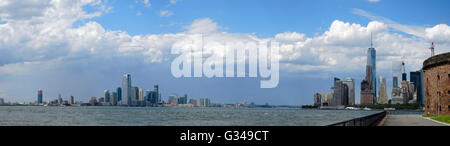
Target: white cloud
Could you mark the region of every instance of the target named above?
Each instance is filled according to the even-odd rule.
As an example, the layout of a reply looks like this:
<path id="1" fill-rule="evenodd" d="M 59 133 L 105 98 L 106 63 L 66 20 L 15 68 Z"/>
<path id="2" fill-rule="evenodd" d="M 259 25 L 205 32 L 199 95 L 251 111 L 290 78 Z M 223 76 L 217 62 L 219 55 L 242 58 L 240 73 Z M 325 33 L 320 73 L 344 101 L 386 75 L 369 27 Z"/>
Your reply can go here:
<path id="1" fill-rule="evenodd" d="M 161 10 L 159 15 L 161 16 L 159 17 L 169 17 L 173 15 L 173 12 L 168 10 Z"/>
<path id="2" fill-rule="evenodd" d="M 114 66 L 118 64 L 129 64 L 134 62 L 151 63 L 166 63 L 171 61 L 170 49 L 174 47 L 183 47 L 189 37 L 193 34 L 204 34 L 205 42 L 217 42 L 215 43 L 206 43 L 204 48 L 224 48 L 225 43 L 267 40 L 274 40 L 280 42 L 281 64 L 281 72 L 293 72 L 297 75 L 312 73 L 317 74 L 334 73 L 364 72 L 366 53 L 367 49 L 370 45 L 370 35 L 373 34 L 374 46 L 377 50 L 378 71 L 382 74 L 391 71 L 391 61 L 405 60 L 411 70 L 419 69 L 422 63 L 429 55 L 428 47 L 431 39 L 440 42 L 436 47 L 436 53 L 450 52 L 450 29 L 448 25 L 442 24 L 427 28 L 423 28 L 423 35 L 409 36 L 390 32 L 391 23 L 375 20 L 365 25 L 337 20 L 332 22 L 326 31 L 313 37 L 309 37 L 300 32 L 281 32 L 272 38 L 260 38 L 253 34 L 239 33 L 228 33 L 221 30 L 222 26 L 210 18 L 200 18 L 195 20 L 189 25 L 184 27 L 186 31 L 172 34 L 161 34 L 131 35 L 124 31 L 118 30 L 107 30 L 100 24 L 89 19 L 95 17 L 99 17 L 108 10 L 104 4 L 96 0 L 64 1 L 54 0 L 45 5 L 37 4 L 27 7 L 36 7 L 37 12 L 27 13 L 16 11 L 10 6 L 19 7 L 23 1 L 0 1 L 0 18 L 7 22 L 0 25 L 0 71 L 1 81 L 7 80 L 9 76 L 20 74 L 32 74 L 41 69 L 40 73 L 51 73 L 57 70 L 65 69 L 74 72 L 86 70 L 83 66 L 93 66 L 87 71 L 94 72 L 108 62 L 116 63 L 109 66 Z M 81 8 L 85 6 L 91 6 L 98 9 L 92 13 L 88 13 Z M 409 31 L 408 29 L 400 29 L 394 27 L 394 29 Z M 121 60 L 121 62 L 108 61 L 108 60 Z M 81 20 L 86 23 L 77 24 Z M 24 5 L 32 5 L 28 3 Z"/>
<path id="3" fill-rule="evenodd" d="M 367 0 L 370 2 L 380 2 L 382 0 Z"/>
<path id="4" fill-rule="evenodd" d="M 430 28 L 426 28 L 425 30 L 426 34 L 426 38 L 433 41 L 442 42 L 450 42 L 450 27 L 446 24 L 440 24 Z"/>
<path id="5" fill-rule="evenodd" d="M 425 27 L 417 26 L 412 26 L 400 24 L 394 21 L 383 17 L 377 16 L 374 15 L 370 13 L 360 9 L 353 9 L 353 13 L 358 15 L 366 17 L 374 21 L 378 21 L 382 22 L 386 24 L 390 27 L 396 30 L 412 35 L 420 37 L 424 37 L 425 35 Z"/>
<path id="6" fill-rule="evenodd" d="M 212 19 L 208 18 L 203 18 L 199 19 L 196 19 L 191 25 L 184 27 L 186 28 L 188 33 L 208 33 L 215 32 L 221 27 L 216 23 L 218 22 L 214 22 Z"/>

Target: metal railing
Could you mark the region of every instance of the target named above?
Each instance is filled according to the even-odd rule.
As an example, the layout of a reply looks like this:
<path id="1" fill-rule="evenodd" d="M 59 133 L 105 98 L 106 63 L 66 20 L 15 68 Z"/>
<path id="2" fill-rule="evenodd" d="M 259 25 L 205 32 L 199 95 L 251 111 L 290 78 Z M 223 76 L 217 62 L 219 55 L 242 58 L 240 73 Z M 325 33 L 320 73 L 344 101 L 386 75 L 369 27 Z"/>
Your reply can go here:
<path id="1" fill-rule="evenodd" d="M 378 113 L 367 116 L 362 117 L 349 120 L 333 124 L 327 126 L 375 126 L 385 117 L 387 112 L 385 111 Z"/>

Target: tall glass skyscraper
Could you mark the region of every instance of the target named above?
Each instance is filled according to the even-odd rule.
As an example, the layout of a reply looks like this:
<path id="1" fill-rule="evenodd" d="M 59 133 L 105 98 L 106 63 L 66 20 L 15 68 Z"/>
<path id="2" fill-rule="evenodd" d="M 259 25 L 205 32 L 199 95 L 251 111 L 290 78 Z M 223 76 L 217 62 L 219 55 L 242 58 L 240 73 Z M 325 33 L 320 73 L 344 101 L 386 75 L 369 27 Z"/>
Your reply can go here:
<path id="1" fill-rule="evenodd" d="M 38 98 L 37 102 L 38 104 L 42 104 L 43 102 L 43 91 L 42 90 L 38 90 Z"/>
<path id="2" fill-rule="evenodd" d="M 124 105 L 130 105 L 132 104 L 131 95 L 131 78 L 130 74 L 125 74 L 123 75 L 122 88 L 122 95 L 121 93 L 122 97 L 121 104 Z"/>
<path id="3" fill-rule="evenodd" d="M 377 84 L 376 67 L 376 49 L 371 46 L 372 47 L 368 49 L 367 56 L 367 65 L 370 66 L 371 70 L 371 77 L 370 82 L 371 82 L 374 93 L 374 101 L 375 105 L 377 103 L 376 99 L 377 89 Z"/>
<path id="4" fill-rule="evenodd" d="M 121 101 L 122 99 L 122 88 L 121 87 L 117 87 L 116 91 L 117 93 L 118 98 L 117 96 L 117 102 Z"/>

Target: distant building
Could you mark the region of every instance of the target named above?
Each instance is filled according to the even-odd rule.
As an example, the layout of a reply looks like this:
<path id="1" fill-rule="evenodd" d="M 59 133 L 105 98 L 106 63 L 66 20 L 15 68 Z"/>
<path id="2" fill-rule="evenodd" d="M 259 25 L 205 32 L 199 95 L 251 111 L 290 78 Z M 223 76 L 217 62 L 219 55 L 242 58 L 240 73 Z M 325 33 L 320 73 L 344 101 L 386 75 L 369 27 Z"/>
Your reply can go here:
<path id="1" fill-rule="evenodd" d="M 110 95 L 111 99 L 110 102 L 112 106 L 113 106 L 117 105 L 118 99 L 118 94 L 116 92 L 112 92 Z"/>
<path id="2" fill-rule="evenodd" d="M 157 99 L 156 98 L 157 102 L 158 103 L 162 103 L 161 98 L 161 93 L 159 91 L 159 86 L 158 85 L 154 85 L 154 91 L 156 95 Z"/>
<path id="3" fill-rule="evenodd" d="M 70 104 L 72 105 L 75 104 L 74 101 L 74 96 L 70 96 L 69 103 Z"/>
<path id="4" fill-rule="evenodd" d="M 335 106 L 348 105 L 348 86 L 342 82 L 339 78 L 334 78 L 334 85 L 333 87 L 334 91 L 332 105 Z"/>
<path id="5" fill-rule="evenodd" d="M 185 95 L 181 97 L 179 97 L 178 102 L 178 104 L 187 104 L 187 94 L 183 94 Z"/>
<path id="6" fill-rule="evenodd" d="M 139 97 L 139 101 L 144 101 L 144 92 L 142 88 L 139 88 L 139 94 L 138 92 Z"/>
<path id="7" fill-rule="evenodd" d="M 367 73 L 370 74 L 370 78 L 366 81 L 370 82 L 371 87 L 374 95 L 373 96 L 373 104 L 375 104 L 377 103 L 376 98 L 377 88 L 377 84 L 376 67 L 376 52 L 375 47 L 374 49 L 371 42 L 371 46 L 368 50 L 367 53 L 367 66 L 370 67 L 370 72 Z"/>
<path id="8" fill-rule="evenodd" d="M 39 104 L 42 104 L 43 102 L 43 92 L 40 88 L 38 91 L 37 99 L 37 103 Z"/>
<path id="9" fill-rule="evenodd" d="M 200 100 L 196 99 L 190 99 L 189 102 L 191 104 L 195 107 L 199 107 L 200 105 Z"/>
<path id="10" fill-rule="evenodd" d="M 319 93 L 315 93 L 314 96 L 314 106 L 321 106 L 322 104 L 322 95 Z"/>
<path id="11" fill-rule="evenodd" d="M 407 78 L 406 73 L 405 64 L 406 63 L 402 62 L 402 68 L 401 66 L 402 74 L 402 79 L 400 87 L 395 87 L 392 89 L 391 96 L 392 99 L 391 104 L 411 104 L 416 103 L 417 99 L 415 98 L 417 97 L 415 92 L 414 89 L 414 84 L 407 81 L 406 78 Z"/>
<path id="12" fill-rule="evenodd" d="M 121 92 L 122 92 L 121 97 L 121 105 L 131 105 L 132 100 L 131 97 L 131 78 L 130 74 L 125 74 L 123 77 Z"/>
<path id="13" fill-rule="evenodd" d="M 210 99 L 208 98 L 200 98 L 200 106 L 203 107 L 210 107 Z"/>
<path id="14" fill-rule="evenodd" d="M 393 78 L 393 88 L 398 88 L 399 87 L 398 84 L 398 78 L 399 77 L 395 76 Z"/>
<path id="15" fill-rule="evenodd" d="M 5 103 L 3 98 L 0 98 L 0 105 L 6 104 Z"/>
<path id="16" fill-rule="evenodd" d="M 139 88 L 135 86 L 134 85 L 131 89 L 131 99 L 133 104 L 137 104 L 136 103 L 139 99 Z"/>
<path id="17" fill-rule="evenodd" d="M 63 100 L 61 96 L 62 95 L 59 95 L 58 102 L 59 105 L 62 105 L 63 104 Z"/>
<path id="18" fill-rule="evenodd" d="M 386 78 L 384 76 L 380 76 L 380 80 L 379 95 L 378 104 L 388 104 L 388 98 L 386 88 Z"/>
<path id="19" fill-rule="evenodd" d="M 104 103 L 105 102 L 105 98 L 104 97 L 100 97 L 99 99 L 98 97 L 97 103 Z"/>
<path id="20" fill-rule="evenodd" d="M 170 95 L 169 94 L 169 99 L 168 100 L 169 104 L 177 105 L 178 103 L 178 95 L 173 93 Z"/>
<path id="21" fill-rule="evenodd" d="M 110 102 L 110 95 L 109 90 L 104 90 L 104 94 L 105 102 L 108 103 Z"/>
<path id="22" fill-rule="evenodd" d="M 121 87 L 117 87 L 116 91 L 117 95 L 117 102 L 120 102 L 122 99 L 122 88 Z"/>
<path id="23" fill-rule="evenodd" d="M 90 97 L 89 102 L 90 106 L 94 106 L 98 104 L 97 103 L 96 97 Z"/>
<path id="24" fill-rule="evenodd" d="M 355 83 L 354 79 L 349 77 L 350 78 L 346 78 L 346 80 L 342 82 L 346 85 L 347 85 L 348 89 L 348 105 L 354 105 L 355 103 Z"/>
<path id="25" fill-rule="evenodd" d="M 411 81 L 414 85 L 414 92 L 416 93 L 417 99 L 416 103 L 421 104 L 423 104 L 423 86 L 423 72 L 422 70 L 418 70 L 420 71 L 410 72 L 410 83 Z"/>
<path id="26" fill-rule="evenodd" d="M 375 100 L 376 96 L 375 97 L 375 92 L 372 87 L 373 85 L 371 81 L 372 77 L 372 67 L 369 65 L 367 65 L 366 68 L 366 75 L 365 79 L 361 82 L 361 90 L 360 95 L 361 93 L 360 100 L 360 104 L 364 105 L 368 105 L 375 104 Z"/>
<path id="27" fill-rule="evenodd" d="M 423 64 L 425 95 L 425 113 L 434 114 L 445 114 L 450 115 L 450 52 L 442 54 L 433 56 L 425 60 Z"/>

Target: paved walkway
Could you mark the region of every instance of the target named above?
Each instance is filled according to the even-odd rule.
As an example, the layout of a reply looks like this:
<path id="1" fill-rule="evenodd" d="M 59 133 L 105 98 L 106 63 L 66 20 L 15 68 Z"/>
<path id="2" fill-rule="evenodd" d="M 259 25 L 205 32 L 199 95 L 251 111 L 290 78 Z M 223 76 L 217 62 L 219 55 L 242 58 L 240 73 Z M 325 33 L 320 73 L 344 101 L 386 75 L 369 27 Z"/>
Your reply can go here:
<path id="1" fill-rule="evenodd" d="M 408 114 L 410 115 L 390 115 L 388 114 L 383 126 L 446 126 L 446 125 L 432 121 L 432 120 L 425 119 L 421 117 L 423 115 Z"/>

